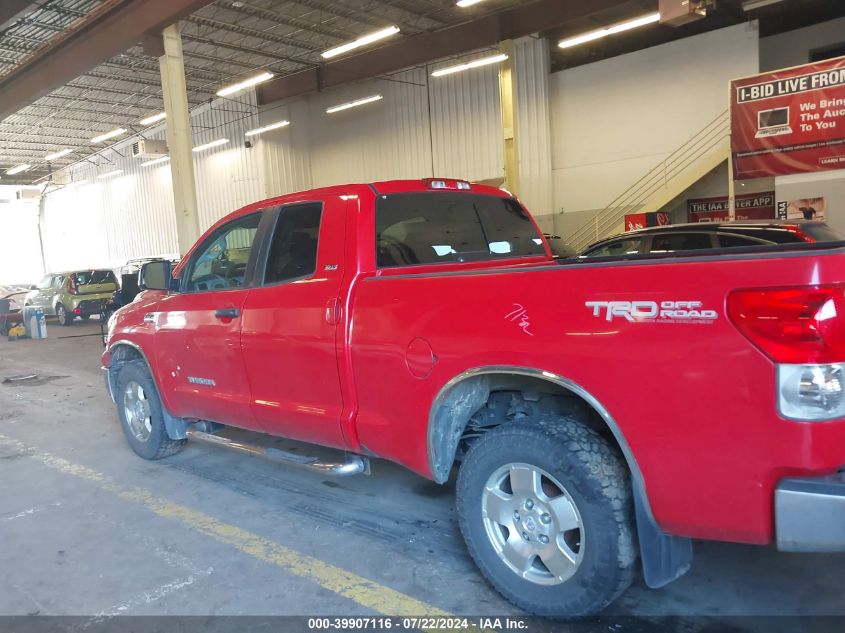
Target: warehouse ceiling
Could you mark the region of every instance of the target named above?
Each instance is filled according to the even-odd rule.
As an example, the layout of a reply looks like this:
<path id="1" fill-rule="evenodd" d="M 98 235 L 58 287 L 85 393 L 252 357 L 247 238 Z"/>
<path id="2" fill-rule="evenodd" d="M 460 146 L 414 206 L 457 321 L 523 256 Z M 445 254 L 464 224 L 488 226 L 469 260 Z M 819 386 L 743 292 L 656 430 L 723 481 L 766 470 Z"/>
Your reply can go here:
<path id="1" fill-rule="evenodd" d="M 191 107 L 208 102 L 219 88 L 265 69 L 280 77 L 322 64 L 321 51 L 389 25 L 399 26 L 402 37 L 439 30 L 494 12 L 526 4 L 517 0 L 489 0 L 472 7 L 458 8 L 453 0 L 216 0 L 189 16 L 181 22 L 186 76 Z M 157 57 L 145 52 L 141 42 L 0 121 L 0 183 L 33 183 L 51 172 L 103 150 L 89 141 L 95 135 L 120 127 L 139 133 L 138 120 L 162 111 L 163 107 Z M 57 39 L 63 37 L 94 14 L 122 0 L 2 0 L 0 11 L 0 80 L 10 75 Z M 67 147 L 74 151 L 48 164 L 45 155 Z M 33 165 L 26 172 L 13 176 L 6 175 L 6 169 L 21 164 Z"/>

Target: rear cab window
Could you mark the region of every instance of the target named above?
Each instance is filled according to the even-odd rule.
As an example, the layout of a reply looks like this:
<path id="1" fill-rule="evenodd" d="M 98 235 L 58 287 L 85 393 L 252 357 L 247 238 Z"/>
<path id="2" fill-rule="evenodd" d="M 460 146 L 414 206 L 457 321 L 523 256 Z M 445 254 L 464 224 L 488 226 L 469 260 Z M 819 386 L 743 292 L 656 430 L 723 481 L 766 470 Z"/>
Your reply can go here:
<path id="1" fill-rule="evenodd" d="M 529 216 L 514 199 L 467 193 L 426 192 L 379 195 L 376 207 L 376 241 L 377 263 L 380 268 L 460 262 L 492 261 L 510 258 L 547 256 L 543 240 Z"/>

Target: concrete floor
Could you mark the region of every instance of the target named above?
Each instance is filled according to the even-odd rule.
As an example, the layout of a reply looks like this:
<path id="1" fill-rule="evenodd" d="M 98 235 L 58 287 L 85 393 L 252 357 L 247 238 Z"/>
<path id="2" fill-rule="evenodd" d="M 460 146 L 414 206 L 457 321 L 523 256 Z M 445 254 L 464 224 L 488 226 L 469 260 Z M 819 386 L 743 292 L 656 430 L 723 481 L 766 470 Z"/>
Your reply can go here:
<path id="1" fill-rule="evenodd" d="M 440 487 L 387 462 L 374 461 L 372 476 L 332 480 L 201 445 L 191 445 L 177 456 L 155 463 L 136 458 L 126 444 L 100 374 L 100 339 L 97 321 L 64 329 L 50 323 L 48 340 L 9 342 L 0 338 L 0 377 L 37 372 L 39 381 L 0 385 L 0 567 L 14 572 L 0 574 L 0 615 L 61 614 L 101 618 L 113 615 L 225 615 L 427 613 L 519 615 L 484 583 L 465 551 L 453 512 L 453 486 Z M 609 611 L 614 614 L 647 616 L 844 615 L 845 556 L 782 554 L 768 548 L 697 542 L 693 571 L 663 590 L 647 590 L 640 579 Z M 683 630 L 709 628 L 711 622 Z"/>

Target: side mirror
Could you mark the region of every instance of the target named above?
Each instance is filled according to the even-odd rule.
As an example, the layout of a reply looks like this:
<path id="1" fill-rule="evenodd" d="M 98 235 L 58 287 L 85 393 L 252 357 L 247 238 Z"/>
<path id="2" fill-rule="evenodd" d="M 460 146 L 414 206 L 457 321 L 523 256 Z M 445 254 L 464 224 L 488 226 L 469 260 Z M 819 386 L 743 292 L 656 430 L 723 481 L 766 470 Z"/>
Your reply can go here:
<path id="1" fill-rule="evenodd" d="M 171 275 L 172 264 L 170 261 L 162 260 L 145 263 L 141 268 L 138 274 L 138 285 L 141 290 L 160 290 L 169 291 L 171 286 L 172 274 Z"/>

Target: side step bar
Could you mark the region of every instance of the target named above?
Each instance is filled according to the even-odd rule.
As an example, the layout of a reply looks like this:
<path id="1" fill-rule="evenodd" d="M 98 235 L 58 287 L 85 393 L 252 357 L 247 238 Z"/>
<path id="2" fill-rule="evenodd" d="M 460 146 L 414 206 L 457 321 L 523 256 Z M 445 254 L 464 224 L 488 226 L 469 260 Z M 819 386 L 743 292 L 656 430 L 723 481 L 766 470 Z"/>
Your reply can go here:
<path id="1" fill-rule="evenodd" d="M 370 474 L 369 459 L 358 455 L 347 454 L 344 462 L 332 462 L 322 461 L 318 458 L 300 455 L 291 452 L 269 447 L 265 447 L 240 442 L 192 428 L 187 429 L 187 438 L 230 449 L 234 451 L 260 457 L 275 462 L 295 466 L 330 476 L 347 476 L 361 474 Z"/>

